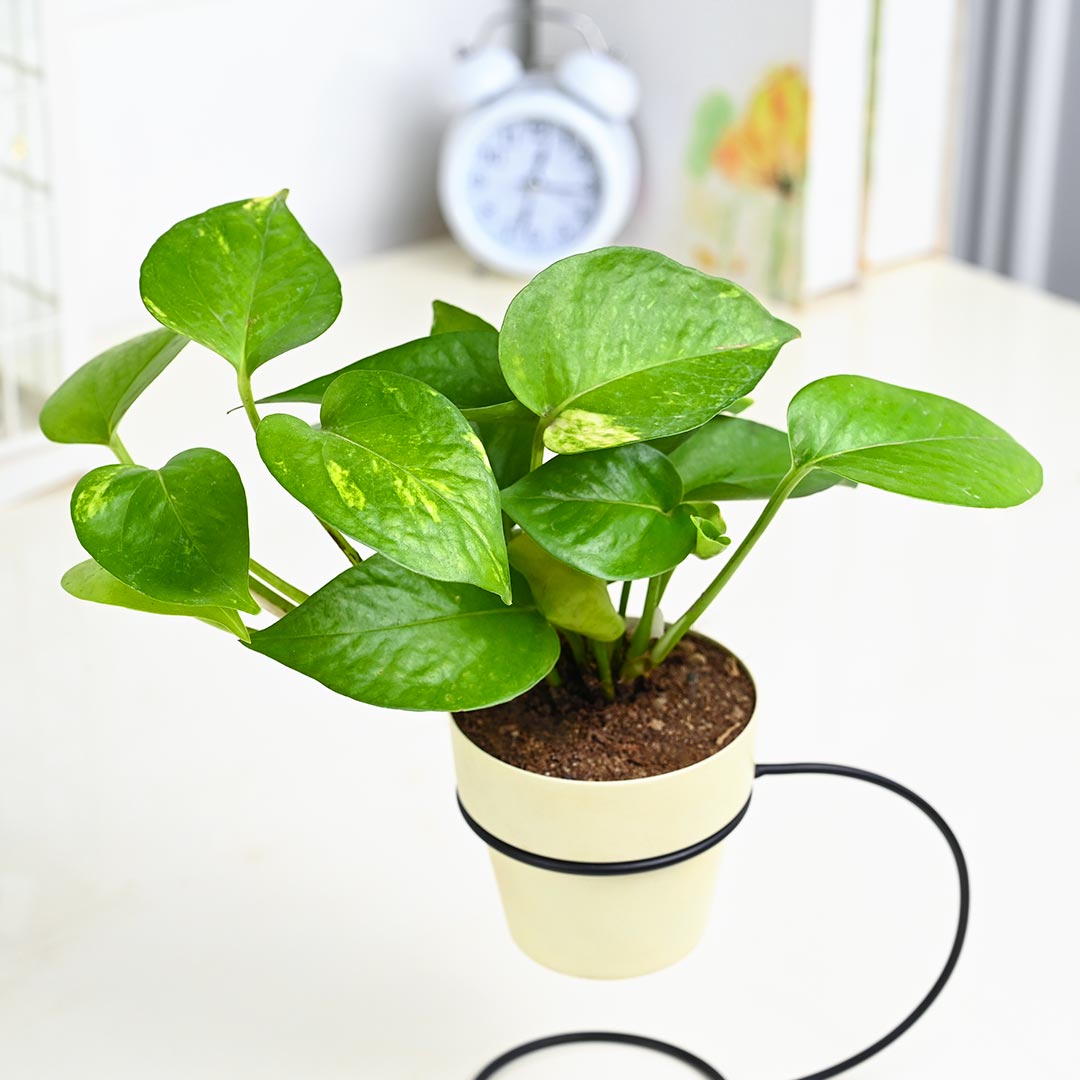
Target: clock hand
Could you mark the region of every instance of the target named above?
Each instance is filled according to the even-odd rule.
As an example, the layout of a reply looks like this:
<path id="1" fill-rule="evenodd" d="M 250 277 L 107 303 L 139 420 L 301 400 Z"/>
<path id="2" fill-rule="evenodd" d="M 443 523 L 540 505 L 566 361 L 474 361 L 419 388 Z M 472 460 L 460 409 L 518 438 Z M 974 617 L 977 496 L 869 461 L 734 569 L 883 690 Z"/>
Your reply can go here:
<path id="1" fill-rule="evenodd" d="M 531 219 L 534 206 L 534 200 L 530 199 L 530 189 L 527 188 L 523 194 L 521 207 L 514 221 L 513 230 L 514 233 L 520 233 Z"/>
<path id="2" fill-rule="evenodd" d="M 561 196 L 581 196 L 591 194 L 591 185 L 587 185 L 578 187 L 538 182 L 532 188 L 535 192 L 546 194 Z"/>
<path id="3" fill-rule="evenodd" d="M 550 156 L 550 147 L 545 143 L 536 149 L 524 186 L 526 190 L 537 190 L 542 184 L 541 174 Z"/>
<path id="4" fill-rule="evenodd" d="M 534 159 L 531 171 L 532 177 L 539 181 L 541 172 L 545 167 L 550 156 L 550 145 L 546 142 L 537 149 Z"/>

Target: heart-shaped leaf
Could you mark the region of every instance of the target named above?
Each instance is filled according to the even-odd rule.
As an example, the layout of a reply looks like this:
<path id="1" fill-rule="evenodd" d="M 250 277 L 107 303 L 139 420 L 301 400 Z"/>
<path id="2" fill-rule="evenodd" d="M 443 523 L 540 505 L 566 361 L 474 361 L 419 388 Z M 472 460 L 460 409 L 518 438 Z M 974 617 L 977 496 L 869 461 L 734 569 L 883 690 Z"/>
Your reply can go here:
<path id="1" fill-rule="evenodd" d="M 498 358 L 498 335 L 490 329 L 446 333 L 418 339 L 372 355 L 329 374 L 263 399 L 260 403 L 300 402 L 319 403 L 330 385 L 343 374 L 355 371 L 394 371 L 428 383 L 461 409 L 484 408 L 512 401 L 512 395 L 503 377 Z"/>
<path id="2" fill-rule="evenodd" d="M 527 535 L 523 533 L 515 536 L 508 546 L 510 564 L 527 579 L 538 610 L 554 625 L 600 641 L 614 641 L 623 636 L 626 622 L 615 610 L 604 581 L 576 570 L 552 556 Z"/>
<path id="3" fill-rule="evenodd" d="M 194 340 L 224 357 L 246 376 L 272 358 L 319 336 L 333 323 L 341 307 L 341 286 L 333 269 L 318 247 L 310 240 L 286 205 L 287 190 L 273 196 L 225 204 L 180 222 L 155 241 L 141 267 L 140 288 L 144 304 L 160 323 Z"/>
<path id="4" fill-rule="evenodd" d="M 799 332 L 769 314 L 754 298 L 733 283 L 705 275 L 654 252 L 631 248 L 607 248 L 564 259 L 539 274 L 512 300 L 500 336 L 500 360 L 508 384 L 520 401 L 544 419 L 546 446 L 560 453 L 573 453 L 667 435 L 697 427 L 746 394 L 765 373 L 781 346 Z"/>
<path id="5" fill-rule="evenodd" d="M 177 454 L 159 471 L 134 465 L 110 465 L 93 470 L 80 480 L 72 494 L 71 515 L 79 541 L 96 562 L 126 585 L 154 599 L 174 604 L 236 608 L 255 614 L 260 610 L 247 589 L 249 548 L 246 496 L 239 474 L 226 456 L 212 449 L 196 448 Z"/>
<path id="6" fill-rule="evenodd" d="M 193 617 L 232 633 L 246 641 L 249 637 L 249 632 L 235 610 L 221 607 L 172 604 L 157 600 L 131 588 L 110 574 L 93 560 L 86 560 L 67 571 L 61 580 L 61 587 L 71 595 L 82 600 L 156 614 Z"/>
<path id="7" fill-rule="evenodd" d="M 488 331 L 497 332 L 495 327 L 480 317 L 456 306 L 436 299 L 432 304 L 433 312 L 432 324 L 430 334 L 437 335 L 459 331 Z"/>
<path id="8" fill-rule="evenodd" d="M 656 575 L 673 568 L 694 550 L 697 532 L 691 519 L 694 508 L 681 504 L 682 486 L 676 469 L 662 453 L 643 443 L 552 459 L 503 491 L 503 510 L 554 557 L 583 572 L 607 580 L 624 580 Z"/>
<path id="9" fill-rule="evenodd" d="M 768 498 L 791 467 L 791 451 L 786 433 L 759 423 L 739 418 L 719 417 L 706 424 L 668 454 L 681 476 L 687 499 L 734 500 Z M 794 497 L 809 495 L 840 483 L 840 476 L 816 470 L 799 483 L 792 493 Z"/>
<path id="10" fill-rule="evenodd" d="M 856 482 L 927 500 L 972 507 L 1006 507 L 1023 503 L 1041 489 L 1043 472 L 1037 460 L 1006 433 L 981 415 L 949 399 L 852 374 L 822 378 L 799 391 L 787 409 L 792 453 L 796 466 L 822 468 Z"/>
<path id="11" fill-rule="evenodd" d="M 560 646 L 556 632 L 538 612 L 521 577 L 515 578 L 515 604 L 507 608 L 489 593 L 468 585 L 432 581 L 377 555 L 338 576 L 294 610 L 265 630 L 251 632 L 251 648 L 319 681 L 336 692 L 376 705 L 409 710 L 467 710 L 500 703 L 521 695 L 549 672 L 558 658 Z"/>
<path id="12" fill-rule="evenodd" d="M 509 574 L 496 485 L 481 444 L 460 411 L 428 385 L 397 372 L 353 371 L 339 377 L 323 396 L 320 430 L 285 413 L 264 417 L 257 434 L 258 450 L 271 473 L 290 493 L 323 520 L 413 570 L 444 581 L 469 582 L 510 600 Z"/>
<path id="13" fill-rule="evenodd" d="M 188 339 L 167 329 L 158 329 L 126 341 L 96 356 L 77 370 L 57 388 L 42 408 L 39 421 L 42 432 L 52 441 L 63 443 L 109 444 L 121 419 L 131 405 L 187 343 Z"/>

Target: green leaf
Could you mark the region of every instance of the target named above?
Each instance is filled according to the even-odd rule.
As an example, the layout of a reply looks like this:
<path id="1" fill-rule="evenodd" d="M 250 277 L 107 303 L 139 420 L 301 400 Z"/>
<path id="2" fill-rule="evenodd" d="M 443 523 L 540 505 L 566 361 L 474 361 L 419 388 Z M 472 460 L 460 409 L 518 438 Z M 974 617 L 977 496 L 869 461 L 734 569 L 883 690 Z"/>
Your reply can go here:
<path id="1" fill-rule="evenodd" d="M 341 286 L 333 269 L 318 247 L 310 240 L 285 204 L 287 190 L 274 196 L 231 203 L 214 208 L 178 223 L 155 242 L 141 266 L 140 287 L 144 304 L 159 322 L 220 354 L 246 376 L 276 356 L 318 337 L 335 321 L 341 306 Z"/>
<path id="2" fill-rule="evenodd" d="M 323 395 L 320 430 L 286 414 L 269 415 L 258 427 L 257 445 L 264 462 L 281 485 L 323 520 L 413 570 L 444 581 L 470 582 L 510 600 L 509 572 L 501 523 L 498 489 L 481 445 L 465 418 L 445 397 L 416 379 L 391 371 L 353 371 L 340 376 Z"/>
<path id="3" fill-rule="evenodd" d="M 537 418 L 517 402 L 511 402 L 516 408 L 497 406 L 489 410 L 469 410 L 466 414 L 483 445 L 499 488 L 509 487 L 528 472 L 531 466 L 532 441 L 536 428 Z M 490 420 L 484 416 L 497 412 L 502 414 Z"/>
<path id="4" fill-rule="evenodd" d="M 459 331 L 486 331 L 497 332 L 495 327 L 482 318 L 453 305 L 436 299 L 433 303 L 433 318 L 430 334 L 437 335 Z"/>
<path id="5" fill-rule="evenodd" d="M 690 517 L 697 509 L 681 504 L 682 486 L 677 471 L 662 453 L 642 443 L 552 459 L 503 491 L 503 510 L 548 552 L 578 570 L 606 580 L 625 580 L 652 576 L 673 568 L 695 549 L 697 531 Z"/>
<path id="6" fill-rule="evenodd" d="M 510 564 L 527 579 L 539 611 L 553 624 L 599 641 L 614 641 L 622 637 L 625 630 L 625 621 L 615 610 L 604 581 L 576 570 L 552 556 L 527 535 L 523 533 L 514 537 L 508 545 Z"/>
<path id="7" fill-rule="evenodd" d="M 252 632 L 250 648 L 315 679 L 338 693 L 379 706 L 415 710 L 466 710 L 501 703 L 522 694 L 552 670 L 560 649 L 557 633 L 538 612 L 521 577 L 514 581 L 515 604 L 507 608 L 489 593 L 468 585 L 435 582 L 377 555 L 338 576 L 294 610 L 265 630 Z"/>
<path id="8" fill-rule="evenodd" d="M 754 399 L 750 397 L 744 397 L 737 400 L 721 411 L 730 416 L 735 416 L 740 414 L 750 408 L 754 404 Z"/>
<path id="9" fill-rule="evenodd" d="M 734 284 L 687 268 L 657 253 L 634 248 L 607 248 L 564 259 L 541 273 L 515 297 L 508 310 L 500 337 L 500 359 L 507 383 L 520 401 L 544 419 L 546 446 L 560 453 L 574 453 L 668 435 L 697 427 L 746 394 L 765 373 L 781 346 L 799 332 L 769 314 L 754 298 Z"/>
<path id="10" fill-rule="evenodd" d="M 133 589 L 113 576 L 92 559 L 78 564 L 65 573 L 61 581 L 62 588 L 71 595 L 82 600 L 156 614 L 193 617 L 232 633 L 246 641 L 249 637 L 248 629 L 235 611 L 224 607 L 171 604 L 155 599 Z"/>
<path id="11" fill-rule="evenodd" d="M 668 454 L 682 479 L 687 499 L 736 500 L 768 498 L 791 467 L 791 453 L 787 435 L 782 431 L 742 418 L 721 417 L 710 421 Z M 794 497 L 809 495 L 840 483 L 840 477 L 823 471 L 815 471 L 798 484 L 793 493 Z"/>
<path id="12" fill-rule="evenodd" d="M 109 573 L 140 593 L 167 603 L 195 606 L 221 606 L 256 613 L 260 610 L 247 589 L 249 546 L 246 498 L 240 476 L 228 458 L 213 449 L 197 448 L 177 454 L 159 471 L 135 465 L 109 465 L 90 471 L 75 487 L 71 502 L 71 514 L 77 536 L 84 548 Z"/>
<path id="13" fill-rule="evenodd" d="M 342 375 L 354 371 L 393 371 L 426 382 L 460 408 L 471 409 L 490 407 L 512 401 L 512 395 L 503 377 L 498 358 L 498 336 L 493 330 L 452 332 L 418 339 L 378 353 L 286 391 L 261 399 L 260 403 L 302 402 L 319 403 L 329 386 Z"/>
<path id="14" fill-rule="evenodd" d="M 730 545 L 730 538 L 726 535 L 727 527 L 715 503 L 707 501 L 688 501 L 683 504 L 689 511 L 697 533 L 695 543 L 694 553 L 698 558 L 705 559 L 711 558 Z"/>
<path id="15" fill-rule="evenodd" d="M 108 445 L 121 419 L 131 405 L 187 343 L 187 338 L 166 329 L 159 329 L 131 339 L 96 356 L 77 370 L 56 389 L 42 408 L 39 421 L 42 432 L 52 441 L 63 443 L 80 443 Z"/>
<path id="16" fill-rule="evenodd" d="M 718 554 L 730 544 L 730 538 L 725 535 L 723 526 L 711 518 L 692 515 L 691 519 L 697 531 L 694 552 L 696 556 L 702 559 L 708 559 Z"/>
<path id="17" fill-rule="evenodd" d="M 677 447 L 681 446 L 704 427 L 703 425 L 676 434 L 647 440 L 648 444 L 670 456 Z M 753 404 L 753 399 L 749 397 L 742 397 L 721 411 L 720 416 L 726 415 L 733 416 L 743 412 Z"/>
<path id="18" fill-rule="evenodd" d="M 788 416 L 792 453 L 797 466 L 823 468 L 853 481 L 918 498 L 957 505 L 980 507 L 1009 507 L 1024 502 L 1041 489 L 1043 472 L 1037 460 L 1000 428 L 966 406 L 945 398 L 859 376 L 841 375 L 821 379 L 800 390 L 789 405 Z"/>

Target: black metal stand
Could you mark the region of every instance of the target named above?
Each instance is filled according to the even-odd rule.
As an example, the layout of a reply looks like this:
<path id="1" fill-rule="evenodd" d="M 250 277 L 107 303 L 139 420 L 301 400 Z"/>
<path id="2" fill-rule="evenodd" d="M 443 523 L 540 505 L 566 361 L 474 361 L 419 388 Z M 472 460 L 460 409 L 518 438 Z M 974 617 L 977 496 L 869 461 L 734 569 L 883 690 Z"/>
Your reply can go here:
<path id="1" fill-rule="evenodd" d="M 957 838 L 942 816 L 922 797 L 895 781 L 876 773 L 848 766 L 824 763 L 782 763 L 757 765 L 756 777 L 796 774 L 824 774 L 859 780 L 891 791 L 914 805 L 933 822 L 946 841 L 954 858 L 959 882 L 959 912 L 953 944 L 940 974 L 928 992 L 909 1014 L 886 1034 L 862 1050 L 836 1064 L 805 1075 L 798 1080 L 828 1080 L 869 1059 L 894 1042 L 917 1022 L 939 995 L 955 969 L 967 930 L 970 901 L 970 883 L 965 859 Z M 663 1054 L 680 1061 L 710 1080 L 726 1080 L 720 1072 L 701 1058 L 672 1044 L 639 1035 L 614 1032 L 583 1031 L 543 1037 L 517 1046 L 491 1061 L 474 1079 L 487 1080 L 517 1060 L 550 1047 L 585 1042 L 631 1045 Z M 497 841 L 493 845 L 505 855 L 559 872 L 602 875 L 643 872 L 701 853 L 692 849 L 636 864 L 566 863 L 524 852 Z M 496 841 L 461 809 L 470 827 L 488 843 Z M 748 803 L 735 820 L 714 836 L 720 838 L 729 834 L 747 812 Z"/>

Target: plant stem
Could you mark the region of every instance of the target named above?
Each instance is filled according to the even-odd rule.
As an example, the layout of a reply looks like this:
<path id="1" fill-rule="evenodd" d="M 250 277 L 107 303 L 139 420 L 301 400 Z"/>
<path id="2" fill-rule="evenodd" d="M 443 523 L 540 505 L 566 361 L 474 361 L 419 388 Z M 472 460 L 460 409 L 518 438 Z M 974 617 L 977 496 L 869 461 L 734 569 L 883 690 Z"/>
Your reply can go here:
<path id="1" fill-rule="evenodd" d="M 364 561 L 362 557 L 340 531 L 316 515 L 316 519 L 353 566 L 358 566 Z"/>
<path id="2" fill-rule="evenodd" d="M 261 603 L 263 607 L 272 613 L 281 616 L 295 609 L 295 605 L 253 576 L 249 574 L 249 588 L 254 597 Z"/>
<path id="3" fill-rule="evenodd" d="M 298 588 L 292 585 L 253 559 L 249 559 L 249 564 L 251 569 L 257 577 L 283 594 L 298 604 L 308 600 L 308 595 Z"/>
<path id="4" fill-rule="evenodd" d="M 556 667 L 553 667 L 547 674 L 546 679 L 549 685 L 555 688 L 561 687 L 563 685 L 563 681 Z"/>
<path id="5" fill-rule="evenodd" d="M 582 636 L 572 631 L 563 630 L 562 633 L 579 668 L 584 667 L 586 660 L 585 650 Z"/>
<path id="6" fill-rule="evenodd" d="M 660 579 L 659 592 L 657 599 L 657 605 L 661 602 L 665 593 L 674 571 L 675 570 L 669 570 L 660 575 L 658 575 Z"/>
<path id="7" fill-rule="evenodd" d="M 545 418 L 541 417 L 538 422 L 534 434 L 531 449 L 529 470 L 532 471 L 540 467 L 543 462 L 543 456 L 545 447 L 543 437 L 548 424 Z"/>
<path id="8" fill-rule="evenodd" d="M 244 409 L 253 431 L 257 433 L 260 421 L 260 417 L 254 402 L 249 373 L 241 368 L 238 372 L 237 379 L 238 391 L 243 403 Z M 353 566 L 363 563 L 363 559 L 347 540 L 341 532 L 321 519 L 316 514 L 316 519 Z"/>
<path id="9" fill-rule="evenodd" d="M 238 372 L 237 380 L 238 388 L 245 412 L 253 430 L 257 431 L 260 422 L 260 418 L 254 400 L 251 385 L 250 374 L 242 367 Z"/>
<path id="10" fill-rule="evenodd" d="M 623 635 L 615 643 L 612 655 L 612 667 L 621 670 L 628 646 L 628 640 L 624 629 Z M 628 604 L 632 590 L 633 580 L 627 580 L 622 583 L 618 608 L 618 614 L 625 620 Z"/>
<path id="11" fill-rule="evenodd" d="M 133 459 L 122 442 L 117 432 L 114 432 L 110 438 L 109 447 L 117 458 L 122 464 L 129 465 L 135 464 Z"/>
<path id="12" fill-rule="evenodd" d="M 605 696 L 609 701 L 615 701 L 615 691 L 611 668 L 611 658 L 608 644 L 591 638 L 588 640 L 596 660 L 598 676 Z"/>
<path id="13" fill-rule="evenodd" d="M 650 661 L 653 666 L 661 663 L 709 606 L 724 587 L 760 538 L 790 493 L 809 470 L 804 467 L 793 466 L 781 480 L 766 504 L 762 512 L 749 531 L 715 578 L 688 610 L 662 635 L 650 653 Z"/>
<path id="14" fill-rule="evenodd" d="M 626 657 L 621 667 L 619 677 L 622 681 L 641 673 L 636 662 L 644 655 L 648 648 L 653 618 L 663 589 L 663 574 L 648 578 L 647 591 L 641 615 L 633 633 Z"/>

